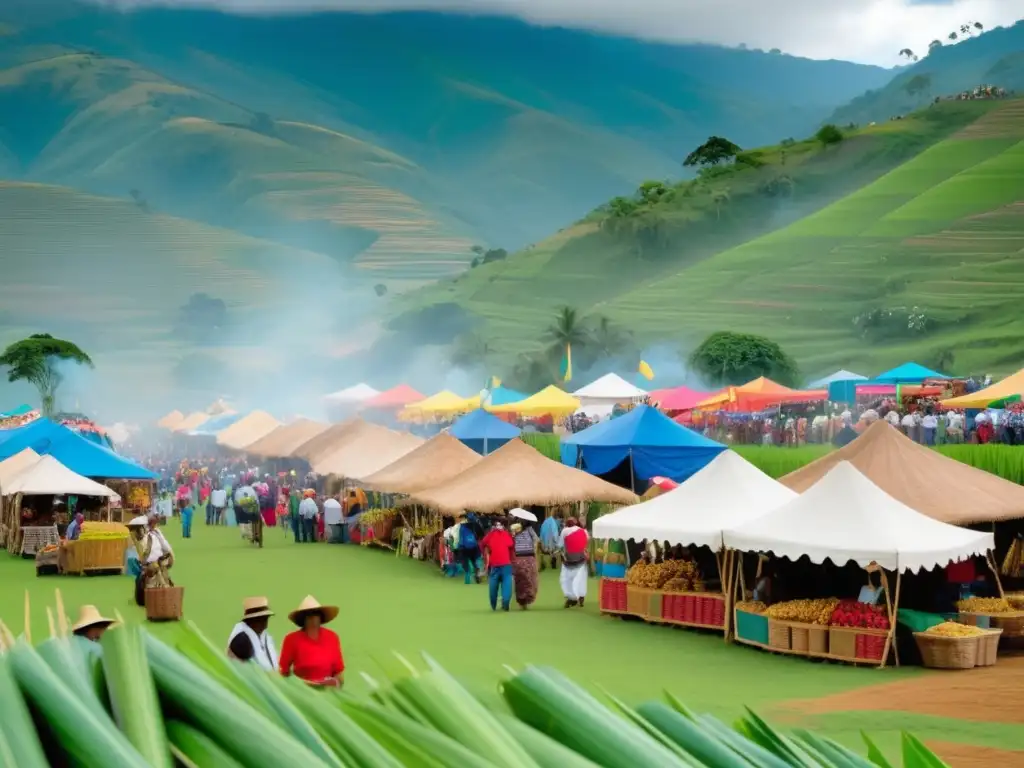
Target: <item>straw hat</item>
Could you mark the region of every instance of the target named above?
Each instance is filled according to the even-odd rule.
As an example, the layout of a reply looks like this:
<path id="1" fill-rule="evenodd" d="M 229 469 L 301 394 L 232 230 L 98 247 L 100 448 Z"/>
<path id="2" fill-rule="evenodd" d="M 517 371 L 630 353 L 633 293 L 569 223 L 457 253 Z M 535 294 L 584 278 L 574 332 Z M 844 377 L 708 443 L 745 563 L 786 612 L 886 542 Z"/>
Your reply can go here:
<path id="1" fill-rule="evenodd" d="M 94 605 L 85 605 L 80 608 L 78 620 L 71 628 L 73 633 L 77 633 L 87 628 L 100 625 L 108 627 L 115 623 L 115 620 L 102 616 Z"/>
<path id="2" fill-rule="evenodd" d="M 270 610 L 268 598 L 263 595 L 258 597 L 249 597 L 243 599 L 243 620 L 274 616 L 274 612 Z"/>
<path id="3" fill-rule="evenodd" d="M 312 595 L 307 595 L 300 604 L 299 607 L 288 614 L 289 620 L 298 626 L 302 626 L 305 615 L 314 612 L 319 612 L 323 615 L 322 623 L 325 624 L 333 620 L 338 614 L 339 610 L 337 606 L 329 606 L 321 605 Z"/>

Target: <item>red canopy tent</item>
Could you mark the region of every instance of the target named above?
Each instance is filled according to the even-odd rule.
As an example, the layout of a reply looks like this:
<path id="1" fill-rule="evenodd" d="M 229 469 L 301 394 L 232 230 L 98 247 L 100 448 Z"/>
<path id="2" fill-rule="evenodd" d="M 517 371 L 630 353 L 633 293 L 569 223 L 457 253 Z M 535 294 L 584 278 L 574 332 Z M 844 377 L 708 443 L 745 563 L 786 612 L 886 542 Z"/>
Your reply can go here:
<path id="1" fill-rule="evenodd" d="M 364 401 L 361 405 L 361 409 L 398 410 L 425 399 L 425 396 L 407 385 L 402 384 L 382 392 L 375 396 Z"/>
<path id="2" fill-rule="evenodd" d="M 649 394 L 649 400 L 661 410 L 667 412 L 688 410 L 693 408 L 700 402 L 712 396 L 712 393 L 697 391 L 684 386 L 672 388 L 657 390 Z"/>

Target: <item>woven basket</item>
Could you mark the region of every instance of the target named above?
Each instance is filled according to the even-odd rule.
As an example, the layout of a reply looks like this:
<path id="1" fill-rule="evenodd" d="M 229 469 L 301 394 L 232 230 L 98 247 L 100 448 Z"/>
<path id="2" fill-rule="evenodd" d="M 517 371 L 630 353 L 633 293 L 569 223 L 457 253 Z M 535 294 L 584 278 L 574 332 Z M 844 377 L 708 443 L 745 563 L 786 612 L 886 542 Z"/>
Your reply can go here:
<path id="1" fill-rule="evenodd" d="M 791 646 L 793 651 L 804 653 L 828 653 L 828 626 L 791 622 Z"/>
<path id="2" fill-rule="evenodd" d="M 976 666 L 991 666 L 996 664 L 999 641 L 1003 630 L 989 630 L 986 634 L 978 638 L 978 648 L 977 653 Z"/>
<path id="3" fill-rule="evenodd" d="M 925 632 L 916 632 L 914 638 L 921 653 L 923 666 L 930 668 L 949 669 L 970 669 L 977 665 L 978 655 L 979 637 L 946 637 L 929 634 Z"/>
<path id="4" fill-rule="evenodd" d="M 1002 630 L 1002 636 L 1009 638 L 1017 638 L 1024 637 L 1024 611 L 1015 611 L 1017 612 L 1002 614 L 994 614 L 990 616 L 990 627 L 993 629 L 998 629 Z"/>
<path id="5" fill-rule="evenodd" d="M 182 616 L 184 588 L 180 586 L 170 587 L 149 588 L 145 589 L 145 605 L 147 621 L 178 621 Z"/>
<path id="6" fill-rule="evenodd" d="M 768 625 L 769 633 L 769 647 L 783 650 L 790 650 L 792 647 L 792 636 L 790 624 L 769 619 Z"/>

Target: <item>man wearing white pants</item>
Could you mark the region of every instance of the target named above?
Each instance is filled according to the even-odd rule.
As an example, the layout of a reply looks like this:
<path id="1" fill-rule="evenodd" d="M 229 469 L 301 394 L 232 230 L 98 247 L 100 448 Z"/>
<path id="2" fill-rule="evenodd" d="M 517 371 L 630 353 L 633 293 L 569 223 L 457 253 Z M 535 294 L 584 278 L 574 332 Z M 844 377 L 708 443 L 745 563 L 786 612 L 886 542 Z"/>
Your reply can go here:
<path id="1" fill-rule="evenodd" d="M 565 607 L 583 606 L 587 591 L 588 574 L 587 553 L 589 537 L 585 529 L 581 528 L 575 518 L 569 518 L 560 536 L 560 547 L 563 553 L 563 560 L 560 576 L 560 583 L 565 599 Z"/>

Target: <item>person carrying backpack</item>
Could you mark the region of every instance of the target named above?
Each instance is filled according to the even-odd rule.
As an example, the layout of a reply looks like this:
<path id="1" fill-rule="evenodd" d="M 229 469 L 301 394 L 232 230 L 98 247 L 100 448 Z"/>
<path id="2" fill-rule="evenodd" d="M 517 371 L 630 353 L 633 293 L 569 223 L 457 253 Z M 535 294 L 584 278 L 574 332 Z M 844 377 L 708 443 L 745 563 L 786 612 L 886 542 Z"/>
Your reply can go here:
<path id="1" fill-rule="evenodd" d="M 473 577 L 476 583 L 480 583 L 480 577 L 478 569 L 478 562 L 480 555 L 479 541 L 472 524 L 468 521 L 466 516 L 462 515 L 459 519 L 457 538 L 457 547 L 456 551 L 457 559 L 464 571 L 466 584 L 470 584 L 470 572 L 472 571 Z"/>

